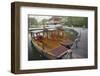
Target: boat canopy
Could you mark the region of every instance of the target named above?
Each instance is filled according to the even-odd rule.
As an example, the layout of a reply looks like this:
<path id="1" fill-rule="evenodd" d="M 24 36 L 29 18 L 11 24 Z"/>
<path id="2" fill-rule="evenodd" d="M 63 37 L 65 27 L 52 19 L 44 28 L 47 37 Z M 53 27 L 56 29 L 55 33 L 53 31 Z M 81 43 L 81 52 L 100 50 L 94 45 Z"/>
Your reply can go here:
<path id="1" fill-rule="evenodd" d="M 30 31 L 33 33 L 43 32 L 43 30 L 33 30 L 35 31 Z"/>

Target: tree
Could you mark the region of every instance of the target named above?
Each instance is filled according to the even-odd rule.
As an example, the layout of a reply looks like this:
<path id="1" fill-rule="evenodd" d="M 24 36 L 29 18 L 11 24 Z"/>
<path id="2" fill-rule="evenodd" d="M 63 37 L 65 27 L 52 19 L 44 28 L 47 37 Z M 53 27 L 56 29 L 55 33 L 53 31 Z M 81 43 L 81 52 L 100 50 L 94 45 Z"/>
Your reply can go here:
<path id="1" fill-rule="evenodd" d="M 62 16 L 62 21 L 61 21 L 64 26 L 69 26 L 68 23 L 68 17 L 64 16 L 63 18 Z"/>
<path id="2" fill-rule="evenodd" d="M 87 28 L 88 24 L 88 18 L 86 17 L 75 17 L 69 16 L 67 19 L 67 23 L 66 20 L 64 25 L 66 25 L 70 27 L 73 25 L 75 27 L 83 27 Z"/>
<path id="3" fill-rule="evenodd" d="M 38 21 L 34 18 L 28 18 L 28 22 L 29 28 L 36 27 L 38 27 Z"/>
<path id="4" fill-rule="evenodd" d="M 49 20 L 45 19 L 42 19 L 41 23 L 43 24 L 41 25 L 46 25 L 46 22 Z"/>

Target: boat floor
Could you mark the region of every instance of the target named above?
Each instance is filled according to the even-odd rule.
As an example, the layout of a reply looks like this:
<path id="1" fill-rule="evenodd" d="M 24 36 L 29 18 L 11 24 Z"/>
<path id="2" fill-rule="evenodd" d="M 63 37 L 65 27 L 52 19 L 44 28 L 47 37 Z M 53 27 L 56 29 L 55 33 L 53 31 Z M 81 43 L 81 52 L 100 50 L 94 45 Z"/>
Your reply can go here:
<path id="1" fill-rule="evenodd" d="M 56 39 L 50 39 L 44 38 L 42 42 L 39 42 L 32 39 L 33 44 L 34 44 L 38 47 L 42 49 L 43 49 L 44 52 L 49 52 L 53 49 L 56 48 L 62 44 L 59 43 L 67 42 L 65 43 L 69 42 L 67 43 L 73 42 L 67 38 L 61 38 L 54 40 Z"/>

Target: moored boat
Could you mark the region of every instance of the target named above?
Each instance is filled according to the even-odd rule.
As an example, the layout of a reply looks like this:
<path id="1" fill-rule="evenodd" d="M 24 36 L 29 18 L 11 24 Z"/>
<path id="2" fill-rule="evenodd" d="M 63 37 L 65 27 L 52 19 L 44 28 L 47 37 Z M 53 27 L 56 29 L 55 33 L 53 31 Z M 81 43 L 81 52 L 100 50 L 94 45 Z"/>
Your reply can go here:
<path id="1" fill-rule="evenodd" d="M 66 45 L 72 46 L 73 42 L 73 40 L 72 40 L 68 37 L 65 35 L 65 33 L 64 29 L 60 27 L 61 28 L 53 28 L 47 29 L 49 28 L 44 28 L 40 30 L 35 30 L 31 31 L 31 37 L 33 46 L 35 46 L 39 52 L 45 56 L 50 59 L 57 59 L 61 58 L 66 54 L 68 49 L 65 47 L 60 44 L 62 44 L 66 46 L 68 46 Z"/>

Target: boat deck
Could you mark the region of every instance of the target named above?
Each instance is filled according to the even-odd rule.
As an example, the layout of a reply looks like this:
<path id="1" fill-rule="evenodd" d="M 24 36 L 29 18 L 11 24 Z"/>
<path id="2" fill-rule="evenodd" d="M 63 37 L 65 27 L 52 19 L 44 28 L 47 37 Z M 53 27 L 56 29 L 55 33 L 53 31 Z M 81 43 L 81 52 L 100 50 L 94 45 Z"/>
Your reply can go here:
<path id="1" fill-rule="evenodd" d="M 61 46 L 60 42 L 61 43 L 65 43 L 69 44 L 73 42 L 67 38 L 63 37 L 65 38 L 59 38 L 55 40 L 56 39 L 49 39 L 45 38 L 41 41 L 43 42 L 34 41 L 36 40 L 32 39 L 32 42 L 37 49 L 41 52 L 46 53 L 44 54 L 50 55 L 54 58 L 56 58 L 62 56 L 65 52 L 66 54 L 67 49 L 65 47 Z M 48 57 L 49 57 L 49 56 L 48 55 Z M 51 58 L 51 57 L 50 56 L 50 58 Z"/>

